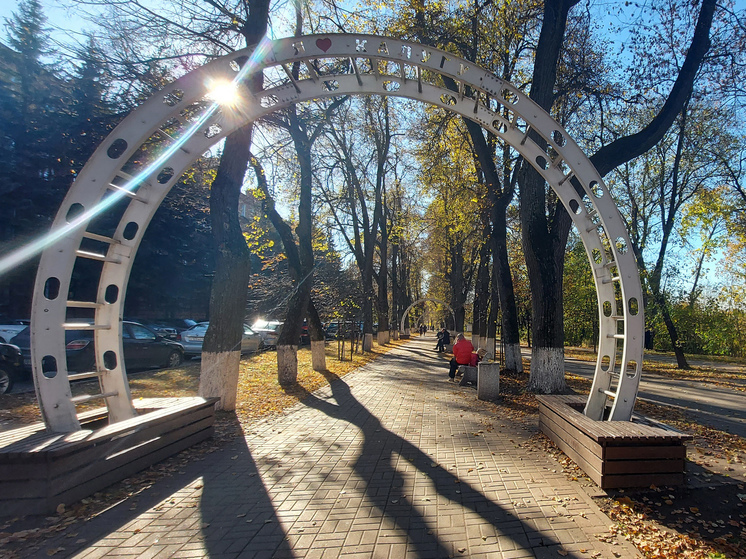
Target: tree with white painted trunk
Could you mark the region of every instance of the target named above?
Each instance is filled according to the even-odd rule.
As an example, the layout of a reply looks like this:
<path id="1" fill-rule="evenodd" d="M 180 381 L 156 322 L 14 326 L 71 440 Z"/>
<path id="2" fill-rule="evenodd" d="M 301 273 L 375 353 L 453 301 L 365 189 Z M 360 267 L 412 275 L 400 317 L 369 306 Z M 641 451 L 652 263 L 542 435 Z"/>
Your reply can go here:
<path id="1" fill-rule="evenodd" d="M 572 221 L 563 205 L 548 198 L 544 180 L 534 168 L 526 164 L 521 166 L 519 177 L 521 218 L 524 252 L 529 273 L 532 298 L 532 328 L 533 340 L 530 389 L 543 393 L 556 393 L 566 390 L 564 375 L 564 346 L 562 276 L 565 250 Z M 677 74 L 674 84 L 659 111 L 639 132 L 618 138 L 600 148 L 590 159 L 602 177 L 618 166 L 644 153 L 658 143 L 672 125 L 690 96 L 697 73 L 710 46 L 709 34 L 716 5 L 715 0 L 703 0 L 696 25 L 686 57 Z M 578 0 L 547 0 L 544 4 L 544 15 L 534 63 L 530 97 L 549 112 L 559 97 L 555 89 L 569 11 Z M 536 142 L 547 144 L 540 138 L 535 138 Z"/>

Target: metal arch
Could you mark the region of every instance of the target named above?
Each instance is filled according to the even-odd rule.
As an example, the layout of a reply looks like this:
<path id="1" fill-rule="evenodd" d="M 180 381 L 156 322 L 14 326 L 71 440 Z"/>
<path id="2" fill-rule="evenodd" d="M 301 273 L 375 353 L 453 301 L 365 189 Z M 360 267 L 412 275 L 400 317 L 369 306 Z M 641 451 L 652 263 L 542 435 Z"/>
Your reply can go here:
<path id="1" fill-rule="evenodd" d="M 79 429 L 75 407 L 79 402 L 102 397 L 108 406 L 112 423 L 134 416 L 122 355 L 121 324 L 124 297 L 134 256 L 150 220 L 175 181 L 203 152 L 242 125 L 293 103 L 345 94 L 401 96 L 429 103 L 469 118 L 507 142 L 540 172 L 568 210 L 586 248 L 596 285 L 600 320 L 599 354 L 593 385 L 585 411 L 590 418 L 602 419 L 608 398 L 614 399 L 607 419 L 629 420 L 634 405 L 641 373 L 644 324 L 640 279 L 624 223 L 598 172 L 573 140 L 550 116 L 516 88 L 473 63 L 440 50 L 393 38 L 346 34 L 281 39 L 227 55 L 185 75 L 131 113 L 98 148 L 71 187 L 51 227 L 56 241 L 43 252 L 38 270 L 32 313 L 32 364 L 39 403 L 49 430 L 61 432 Z M 82 375 L 69 375 L 66 368 L 64 330 L 82 327 L 70 318 L 76 313 L 89 313 L 92 324 L 83 326 L 94 331 L 96 370 Z M 68 297 L 74 268 L 86 259 L 101 266 L 96 300 L 73 300 Z M 239 84 L 240 98 L 234 106 L 221 108 L 206 100 L 211 80 L 230 79 Z M 100 393 L 72 399 L 69 381 L 84 376 L 100 378 Z M 263 71 L 265 88 L 252 95 L 244 85 L 246 76 Z M 459 84 L 457 93 L 440 87 L 444 75 Z M 96 208 L 119 224 L 107 229 Z M 529 136 L 530 129 L 542 137 L 548 146 L 546 150 Z M 289 67 L 300 62 L 300 79 L 295 79 Z"/>
<path id="2" fill-rule="evenodd" d="M 454 325 L 456 324 L 455 312 L 450 306 L 450 305 L 438 299 L 434 298 L 422 298 L 409 305 L 403 314 L 400 325 L 400 331 L 404 331 L 405 328 L 404 325 L 405 320 L 410 310 L 416 305 L 422 302 L 427 301 L 432 301 L 440 304 L 444 306 L 449 309 L 453 317 Z"/>

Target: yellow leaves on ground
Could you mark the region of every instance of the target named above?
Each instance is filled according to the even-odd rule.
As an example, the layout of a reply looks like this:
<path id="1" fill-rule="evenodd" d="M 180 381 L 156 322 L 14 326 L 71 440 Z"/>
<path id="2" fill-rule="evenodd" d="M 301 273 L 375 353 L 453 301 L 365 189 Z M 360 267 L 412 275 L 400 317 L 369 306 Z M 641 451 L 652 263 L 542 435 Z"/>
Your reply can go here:
<path id="1" fill-rule="evenodd" d="M 328 378 L 344 376 L 405 341 L 393 341 L 385 346 L 380 346 L 374 342 L 373 351 L 367 354 L 354 354 L 351 361 L 338 361 L 337 356 L 337 342 L 332 342 L 326 345 L 326 363 L 328 372 L 322 373 L 311 370 L 311 348 L 301 348 L 298 352 L 298 372 L 297 385 L 290 387 L 281 387 L 277 380 L 276 352 L 266 352 L 242 359 L 241 363 L 236 412 L 242 422 L 264 417 L 279 413 L 303 399 L 306 395 L 329 383 Z M 346 358 L 351 357 L 348 351 Z"/>
<path id="2" fill-rule="evenodd" d="M 237 415 L 242 421 L 253 420 L 277 413 L 296 403 L 307 394 L 329 383 L 324 375 L 311 369 L 311 348 L 306 347 L 298 349 L 298 385 L 290 388 L 282 388 L 277 381 L 276 351 L 269 351 L 245 356 L 241 358 L 237 406 Z M 128 376 L 133 399 L 156 397 L 180 397 L 197 395 L 201 362 L 195 360 L 186 362 L 177 368 L 138 372 Z M 19 394 L 9 394 L 0 399 L 0 426 L 8 429 L 41 421 L 41 415 L 34 392 Z M 342 361 L 337 360 L 337 342 L 327 343 L 326 348 L 327 375 L 343 376 L 406 341 L 393 341 L 383 347 L 374 342 L 372 353 L 354 354 L 352 360 Z M 72 396 L 98 392 L 95 381 L 72 383 Z M 78 407 L 78 411 L 101 407 L 101 402 L 93 402 Z M 350 358 L 348 342 L 346 357 Z"/>

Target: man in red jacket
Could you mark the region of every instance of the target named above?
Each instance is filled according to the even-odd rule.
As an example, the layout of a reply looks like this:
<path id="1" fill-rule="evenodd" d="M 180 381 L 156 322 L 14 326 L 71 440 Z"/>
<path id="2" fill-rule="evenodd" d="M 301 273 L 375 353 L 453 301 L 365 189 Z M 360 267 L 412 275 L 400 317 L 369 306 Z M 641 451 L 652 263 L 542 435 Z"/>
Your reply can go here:
<path id="1" fill-rule="evenodd" d="M 452 350 L 454 357 L 450 360 L 449 378 L 452 382 L 455 378 L 455 375 L 459 365 L 469 365 L 471 360 L 471 355 L 474 350 L 472 343 L 464 337 L 463 333 L 459 333 L 456 338 L 456 342 Z"/>

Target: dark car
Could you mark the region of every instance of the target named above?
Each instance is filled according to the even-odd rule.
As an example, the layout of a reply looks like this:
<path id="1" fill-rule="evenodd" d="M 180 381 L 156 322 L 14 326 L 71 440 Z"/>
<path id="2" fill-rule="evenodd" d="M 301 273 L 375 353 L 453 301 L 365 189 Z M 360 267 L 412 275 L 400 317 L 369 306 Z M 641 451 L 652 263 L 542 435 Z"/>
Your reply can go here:
<path id="1" fill-rule="evenodd" d="M 25 374 L 22 356 L 20 348 L 15 345 L 4 343 L 0 343 L 0 394 L 4 394 L 11 391 L 14 383 Z"/>
<path id="2" fill-rule="evenodd" d="M 157 319 L 152 322 L 161 325 L 175 329 L 177 333 L 180 333 L 191 328 L 197 324 L 197 321 L 190 319 Z"/>
<path id="3" fill-rule="evenodd" d="M 158 335 L 152 330 L 141 324 L 125 320 L 122 324 L 122 336 L 125 367 L 130 370 L 159 367 L 166 368 L 178 366 L 184 359 L 183 348 L 177 343 Z M 87 330 L 67 330 L 65 334 L 67 363 L 69 372 L 87 372 L 95 369 L 95 362 L 93 336 L 93 331 Z M 30 349 L 30 330 L 26 329 L 13 339 L 14 343 L 20 347 L 24 358 L 24 363 L 27 368 L 31 368 Z"/>

